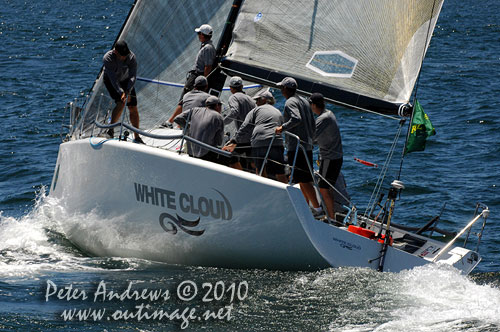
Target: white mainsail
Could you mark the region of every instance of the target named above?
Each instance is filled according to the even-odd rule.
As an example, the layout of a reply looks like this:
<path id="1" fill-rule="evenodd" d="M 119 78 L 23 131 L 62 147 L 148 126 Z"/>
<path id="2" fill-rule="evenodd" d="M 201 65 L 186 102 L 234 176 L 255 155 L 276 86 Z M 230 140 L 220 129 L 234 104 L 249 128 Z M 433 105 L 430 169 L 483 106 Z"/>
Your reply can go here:
<path id="1" fill-rule="evenodd" d="M 399 105 L 409 101 L 424 56 L 444 0 L 376 0 L 372 1 L 318 0 L 300 1 L 275 0 L 271 1 L 244 1 L 233 34 L 234 39 L 223 65 L 229 69 L 240 72 L 259 81 L 273 81 L 276 73 L 300 79 L 307 84 L 299 84 L 299 88 L 305 92 L 313 92 L 319 88 L 330 87 L 336 88 L 332 93 L 324 93 L 334 100 L 353 106 L 370 108 L 387 113 L 395 113 Z M 359 96 L 368 97 L 368 102 L 359 101 Z M 382 106 L 370 105 L 374 103 L 382 101 Z M 355 94 L 346 96 L 343 91 Z"/>

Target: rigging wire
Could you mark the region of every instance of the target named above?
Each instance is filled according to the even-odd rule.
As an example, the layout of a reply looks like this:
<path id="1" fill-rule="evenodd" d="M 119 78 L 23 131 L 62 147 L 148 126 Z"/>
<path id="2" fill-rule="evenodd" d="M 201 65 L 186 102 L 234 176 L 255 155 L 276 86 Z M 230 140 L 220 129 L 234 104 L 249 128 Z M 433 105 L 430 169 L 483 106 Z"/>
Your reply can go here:
<path id="1" fill-rule="evenodd" d="M 388 154 L 382 168 L 376 184 L 366 208 L 365 213 L 367 216 L 372 214 L 375 208 L 376 202 L 376 197 L 379 195 L 390 164 L 392 159 L 403 128 L 404 121 L 403 120 L 399 122 L 399 127 L 395 136 Z M 370 213 L 368 214 L 368 210 Z"/>
<path id="2" fill-rule="evenodd" d="M 432 23 L 432 19 L 434 15 L 434 11 L 436 4 L 436 0 L 434 0 L 433 5 L 431 11 L 427 33 L 422 53 L 421 62 L 419 72 L 416 79 L 415 88 L 413 96 L 413 105 L 415 105 L 419 84 L 421 73 L 421 69 L 422 69 L 426 51 L 429 41 Z M 398 174 L 397 179 L 400 180 L 404 159 L 405 152 L 411 131 L 411 126 L 413 121 L 414 113 L 413 110 L 411 116 L 408 126 L 406 138 L 402 153 L 399 171 Z"/>

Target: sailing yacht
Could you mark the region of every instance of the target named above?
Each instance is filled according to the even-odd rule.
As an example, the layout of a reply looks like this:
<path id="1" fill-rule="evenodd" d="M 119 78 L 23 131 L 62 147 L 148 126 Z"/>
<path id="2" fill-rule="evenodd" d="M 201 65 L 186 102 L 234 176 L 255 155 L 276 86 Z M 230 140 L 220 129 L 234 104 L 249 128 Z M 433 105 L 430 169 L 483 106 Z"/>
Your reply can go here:
<path id="1" fill-rule="evenodd" d="M 199 47 L 194 28 L 206 23 L 212 25 L 217 46 L 217 60 L 212 93 L 220 94 L 222 99 L 229 97 L 223 86 L 226 75 L 243 76 L 250 95 L 261 87 L 272 87 L 289 75 L 297 80 L 300 94 L 307 96 L 314 92 L 321 92 L 329 102 L 364 112 L 371 112 L 400 121 L 411 116 L 413 107 L 410 98 L 444 0 L 405 0 L 349 1 L 313 0 L 297 3 L 287 0 L 259 1 L 214 1 L 136 0 L 117 38 L 126 40 L 139 61 L 138 78 L 136 85 L 142 129 L 132 127 L 124 116 L 118 124 L 107 124 L 113 104 L 105 89 L 101 71 L 86 99 L 70 103 L 70 125 L 68 134 L 60 146 L 49 196 L 54 203 L 54 215 L 70 241 L 90 255 L 132 257 L 184 265 L 291 270 L 315 270 L 329 267 L 354 266 L 394 272 L 427 264 L 439 263 L 451 265 L 467 274 L 482 260 L 478 252 L 457 244 L 457 240 L 481 220 L 483 229 L 490 210 L 479 204 L 474 218 L 447 243 L 440 242 L 427 235 L 426 231 L 436 229 L 434 222 L 414 231 L 391 222 L 397 196 L 405 185 L 393 180 L 386 204 L 377 213 L 375 204 L 363 214 L 348 199 L 341 227 L 316 220 L 297 185 L 281 182 L 191 157 L 184 152 L 185 143 L 202 144 L 181 131 L 160 126 L 175 108 L 182 89 L 186 73 L 190 70 Z M 120 128 L 120 139 L 102 138 L 102 132 L 113 126 Z M 131 131 L 139 132 L 146 144 L 134 144 L 127 135 Z M 217 153 L 228 154 L 218 148 L 206 147 Z"/>

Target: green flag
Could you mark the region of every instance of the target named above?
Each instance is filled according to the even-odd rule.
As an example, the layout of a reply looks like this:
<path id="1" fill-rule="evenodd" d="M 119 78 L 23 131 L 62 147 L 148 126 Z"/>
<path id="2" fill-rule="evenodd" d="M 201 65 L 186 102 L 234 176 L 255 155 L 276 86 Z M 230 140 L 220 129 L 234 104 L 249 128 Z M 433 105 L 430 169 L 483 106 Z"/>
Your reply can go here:
<path id="1" fill-rule="evenodd" d="M 435 130 L 431 122 L 421 106 L 418 101 L 415 101 L 414 112 L 409 134 L 404 154 L 405 155 L 410 152 L 417 151 L 424 151 L 427 137 L 435 135 Z"/>

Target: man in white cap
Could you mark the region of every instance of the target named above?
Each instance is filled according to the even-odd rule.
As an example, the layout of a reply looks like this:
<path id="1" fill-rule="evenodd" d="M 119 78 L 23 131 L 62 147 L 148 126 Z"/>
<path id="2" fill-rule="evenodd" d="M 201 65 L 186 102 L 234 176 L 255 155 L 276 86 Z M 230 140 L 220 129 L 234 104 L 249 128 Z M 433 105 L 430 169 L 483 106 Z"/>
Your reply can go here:
<path id="1" fill-rule="evenodd" d="M 213 64 L 215 60 L 216 52 L 215 48 L 212 41 L 213 30 L 211 26 L 207 24 L 204 24 L 194 30 L 198 35 L 199 41 L 201 42 L 201 46 L 196 58 L 194 66 L 192 70 L 188 74 L 181 98 L 188 92 L 193 89 L 194 81 L 198 76 L 202 75 L 206 77 L 211 73 Z"/>
<path id="2" fill-rule="evenodd" d="M 312 212 L 314 216 L 318 218 L 324 215 L 316 196 L 316 193 L 312 184 L 313 179 L 309 169 L 307 159 L 312 168 L 313 156 L 312 158 L 313 141 L 313 137 L 315 130 L 315 121 L 308 101 L 296 93 L 298 86 L 296 80 L 291 77 L 286 77 L 277 85 L 281 90 L 282 94 L 286 99 L 284 111 L 284 124 L 275 129 L 276 133 L 280 134 L 284 131 L 288 131 L 296 135 L 300 138 L 300 143 L 304 146 L 307 156 L 304 156 L 303 150 L 299 149 L 297 156 L 296 155 L 297 140 L 287 136 L 286 139 L 288 162 L 291 166 L 296 157 L 296 163 L 292 181 L 299 184 L 302 192 L 307 201 L 312 207 Z"/>
<path id="3" fill-rule="evenodd" d="M 265 90 L 257 94 L 254 98 L 257 102 L 258 106 L 249 112 L 246 117 L 235 136 L 223 149 L 231 152 L 242 142 L 251 140 L 252 154 L 256 167 L 256 173 L 259 174 L 271 141 L 273 141 L 267 161 L 263 175 L 269 177 L 274 177 L 279 181 L 286 183 L 287 181 L 285 174 L 284 161 L 284 149 L 282 136 L 278 135 L 273 139 L 276 126 L 280 126 L 283 122 L 283 118 L 280 111 L 273 106 L 274 102 L 274 98 L 269 91 Z"/>
<path id="4" fill-rule="evenodd" d="M 206 91 L 208 86 L 208 82 L 205 76 L 201 75 L 196 78 L 194 82 L 194 89 L 185 94 L 182 99 L 178 104 L 174 112 L 167 122 L 163 124 L 163 126 L 171 128 L 174 120 L 176 116 L 180 114 L 183 110 L 187 110 L 196 107 L 205 107 L 205 102 L 210 95 Z"/>
<path id="5" fill-rule="evenodd" d="M 224 126 L 234 122 L 237 130 L 239 129 L 245 118 L 248 113 L 257 106 L 254 100 L 243 92 L 243 82 L 240 76 L 235 76 L 230 78 L 229 84 L 230 90 L 232 94 L 228 100 L 229 111 L 224 115 Z M 247 157 L 240 159 L 234 156 L 230 162 L 230 166 L 241 170 L 242 168 L 248 169 L 253 168 L 249 159 L 251 156 L 251 150 L 250 139 L 246 142 L 240 142 L 237 152 L 241 156 Z"/>
<path id="6" fill-rule="evenodd" d="M 173 120 L 182 127 L 187 126 L 189 121 L 189 127 L 187 135 L 199 141 L 215 147 L 221 147 L 223 142 L 224 132 L 223 116 L 220 113 L 222 104 L 218 98 L 214 96 L 210 96 L 205 103 L 206 107 L 195 107 L 184 111 Z M 188 143 L 188 155 L 209 161 L 223 164 L 227 164 L 227 158 L 219 155 L 196 144 Z"/>

